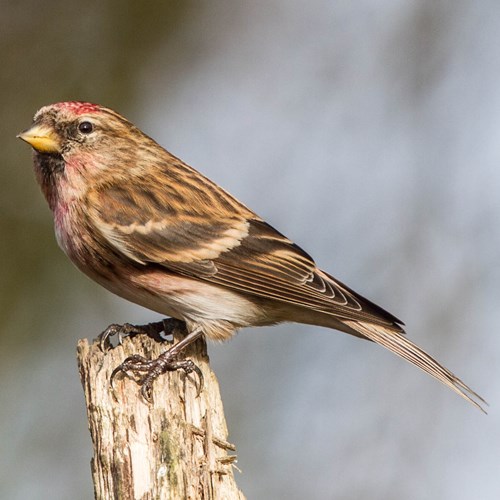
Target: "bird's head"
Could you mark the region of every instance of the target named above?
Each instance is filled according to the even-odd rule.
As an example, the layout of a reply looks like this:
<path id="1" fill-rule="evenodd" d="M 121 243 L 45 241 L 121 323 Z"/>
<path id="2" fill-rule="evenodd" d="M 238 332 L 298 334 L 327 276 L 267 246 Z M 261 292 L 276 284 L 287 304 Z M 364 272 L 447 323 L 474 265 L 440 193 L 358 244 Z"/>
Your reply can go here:
<path id="1" fill-rule="evenodd" d="M 59 156 L 68 161 L 74 154 L 101 153 L 107 149 L 119 149 L 124 145 L 132 148 L 135 141 L 144 143 L 144 134 L 135 127 L 127 120 L 111 109 L 95 104 L 73 101 L 58 103 L 42 107 L 35 115 L 31 126 L 17 136 L 32 146 L 37 154 L 42 154 Z M 112 144 L 113 148 L 106 148 Z"/>
<path id="2" fill-rule="evenodd" d="M 32 146 L 37 154 L 48 154 L 66 157 L 76 150 L 80 152 L 85 150 L 94 149 L 99 140 L 110 132 L 109 122 L 118 119 L 110 120 L 108 115 L 116 115 L 112 111 L 95 104 L 76 102 L 63 102 L 43 107 L 34 115 L 32 126 L 17 136 Z"/>
<path id="3" fill-rule="evenodd" d="M 43 107 L 35 114 L 32 126 L 17 136 L 34 148 L 34 165 L 37 178 L 51 206 L 57 196 L 70 193 L 76 195 L 83 191 L 97 179 L 107 174 L 114 175 L 141 163 L 140 156 L 147 156 L 149 150 L 154 150 L 158 145 L 120 115 L 112 110 L 96 104 L 72 101 L 53 104 Z"/>

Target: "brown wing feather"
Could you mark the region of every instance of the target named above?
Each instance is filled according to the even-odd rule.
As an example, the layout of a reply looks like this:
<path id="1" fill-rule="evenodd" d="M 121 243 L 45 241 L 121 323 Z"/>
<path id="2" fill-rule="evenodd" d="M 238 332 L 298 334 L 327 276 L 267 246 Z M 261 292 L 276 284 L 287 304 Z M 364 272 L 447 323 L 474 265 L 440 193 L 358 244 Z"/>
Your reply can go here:
<path id="1" fill-rule="evenodd" d="M 214 262 L 217 272 L 208 278 L 212 282 L 250 293 L 290 303 L 348 319 L 357 319 L 395 327 L 396 330 L 401 331 L 396 325 L 401 323 L 398 319 L 353 291 L 341 283 L 317 268 L 312 258 L 299 247 L 266 223 L 259 220 L 251 220 L 249 234 L 242 240 L 241 245 L 228 252 L 221 254 Z"/>
<path id="2" fill-rule="evenodd" d="M 88 200 L 89 213 L 94 224 L 112 244 L 128 257 L 143 264 L 155 263 L 185 275 L 250 294 L 289 303 L 346 319 L 367 321 L 388 326 L 397 331 L 402 331 L 399 320 L 317 268 L 312 258 L 300 248 L 216 185 L 178 160 L 167 169 L 159 167 L 153 179 L 138 176 L 134 183 L 134 190 L 125 189 L 119 184 L 107 184 L 96 189 Z M 150 189 L 160 183 L 161 189 Z M 189 200 L 196 200 L 195 209 Z"/>
<path id="3" fill-rule="evenodd" d="M 133 190 L 123 186 L 123 182 L 119 178 L 116 184 L 107 184 L 94 187 L 87 199 L 87 211 L 93 223 L 111 243 L 126 255 L 141 263 L 199 263 L 196 267 L 207 267 L 207 272 L 214 268 L 212 264 L 202 265 L 204 261 L 210 262 L 221 253 L 240 245 L 241 240 L 248 234 L 248 223 L 246 217 L 251 212 L 242 210 L 237 201 L 201 175 L 199 181 L 186 165 L 184 175 L 177 170 L 184 165 L 173 164 L 168 173 L 163 169 L 157 171 L 154 179 L 137 176 L 134 180 L 135 185 Z M 161 184 L 161 189 L 156 189 L 157 184 Z M 204 180 L 207 185 L 199 185 Z M 225 194 L 225 199 L 221 199 L 221 194 Z M 197 179 L 198 186 L 193 184 Z"/>

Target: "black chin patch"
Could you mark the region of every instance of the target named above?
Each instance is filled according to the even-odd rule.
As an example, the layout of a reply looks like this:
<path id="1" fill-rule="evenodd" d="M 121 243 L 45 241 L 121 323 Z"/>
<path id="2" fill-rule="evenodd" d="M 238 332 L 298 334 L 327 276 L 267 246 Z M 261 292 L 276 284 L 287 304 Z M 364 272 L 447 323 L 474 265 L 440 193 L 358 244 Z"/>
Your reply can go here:
<path id="1" fill-rule="evenodd" d="M 64 162 L 63 158 L 60 154 L 48 153 L 36 153 L 36 161 L 40 169 L 44 174 L 48 176 L 53 175 L 60 173 L 64 170 Z"/>

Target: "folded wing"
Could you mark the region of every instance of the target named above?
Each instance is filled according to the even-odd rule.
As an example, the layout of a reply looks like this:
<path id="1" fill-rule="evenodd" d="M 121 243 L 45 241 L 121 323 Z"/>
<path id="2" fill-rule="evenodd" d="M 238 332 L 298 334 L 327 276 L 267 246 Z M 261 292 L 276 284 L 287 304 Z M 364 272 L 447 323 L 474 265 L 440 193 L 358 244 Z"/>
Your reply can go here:
<path id="1" fill-rule="evenodd" d="M 318 269 L 312 257 L 220 188 L 199 174 L 193 175 L 190 168 L 180 164 L 184 171 L 157 171 L 154 179 L 137 177 L 133 189 L 126 189 L 121 183 L 105 185 L 92 191 L 87 206 L 93 223 L 113 247 L 129 258 L 145 265 L 155 263 L 179 273 L 248 294 L 281 301 L 345 319 L 362 320 L 384 325 L 401 332 L 401 322 L 389 313 L 357 294 L 337 280 Z M 161 189 L 151 189 L 156 185 L 161 185 Z"/>

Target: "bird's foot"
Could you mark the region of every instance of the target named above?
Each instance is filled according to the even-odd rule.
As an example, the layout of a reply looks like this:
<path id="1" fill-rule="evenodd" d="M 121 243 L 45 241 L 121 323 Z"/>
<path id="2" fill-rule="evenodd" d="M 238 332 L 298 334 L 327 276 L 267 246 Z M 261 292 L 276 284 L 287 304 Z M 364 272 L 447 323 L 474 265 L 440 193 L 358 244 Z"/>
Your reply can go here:
<path id="1" fill-rule="evenodd" d="M 193 361 L 185 359 L 178 360 L 179 351 L 174 347 L 170 349 L 155 359 L 149 360 L 139 355 L 133 355 L 127 358 L 117 367 L 113 371 L 110 378 L 111 387 L 114 389 L 113 382 L 115 377 L 121 373 L 135 380 L 141 387 L 141 393 L 145 400 L 152 403 L 152 386 L 155 379 L 168 371 L 175 371 L 181 369 L 187 374 L 194 373 L 198 376 L 199 382 L 197 389 L 197 398 L 200 394 L 203 387 L 203 375 L 200 369 L 195 365 Z M 134 376 L 130 376 L 130 372 Z"/>
<path id="2" fill-rule="evenodd" d="M 172 335 L 174 329 L 179 328 L 184 331 L 186 330 L 185 322 L 172 318 L 167 318 L 161 321 L 154 322 L 144 325 L 134 325 L 127 323 L 121 325 L 119 324 L 111 324 L 97 337 L 102 351 L 113 347 L 111 340 L 112 337 L 117 336 L 117 341 L 118 345 L 122 345 L 124 337 L 132 337 L 141 334 L 145 334 L 158 341 L 164 341 L 166 336 Z M 161 335 L 162 331 L 165 335 Z"/>

